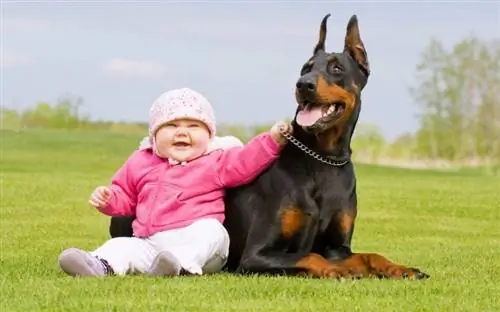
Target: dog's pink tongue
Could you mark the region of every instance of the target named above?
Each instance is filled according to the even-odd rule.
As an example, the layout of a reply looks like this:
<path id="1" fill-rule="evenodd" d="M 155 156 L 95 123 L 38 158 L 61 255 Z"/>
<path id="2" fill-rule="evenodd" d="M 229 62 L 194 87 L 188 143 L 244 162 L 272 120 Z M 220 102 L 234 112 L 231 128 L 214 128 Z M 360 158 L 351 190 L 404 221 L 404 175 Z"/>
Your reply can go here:
<path id="1" fill-rule="evenodd" d="M 321 107 L 315 107 L 309 110 L 306 106 L 306 108 L 298 112 L 297 116 L 296 117 L 296 121 L 299 125 L 304 126 L 309 126 L 313 125 L 316 121 L 322 117 L 322 112 Z"/>

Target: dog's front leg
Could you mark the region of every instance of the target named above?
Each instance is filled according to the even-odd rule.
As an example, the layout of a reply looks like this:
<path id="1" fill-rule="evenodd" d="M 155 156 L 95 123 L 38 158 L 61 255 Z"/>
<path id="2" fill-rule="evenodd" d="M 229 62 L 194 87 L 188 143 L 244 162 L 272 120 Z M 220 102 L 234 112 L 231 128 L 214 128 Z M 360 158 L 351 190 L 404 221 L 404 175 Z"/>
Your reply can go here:
<path id="1" fill-rule="evenodd" d="M 238 272 L 244 274 L 269 274 L 310 276 L 320 278 L 348 278 L 353 275 L 350 271 L 342 266 L 339 266 L 329 261 L 320 254 L 310 252 L 288 253 L 284 252 L 268 251 L 264 247 L 251 253 L 247 254 L 241 263 Z"/>
<path id="2" fill-rule="evenodd" d="M 428 274 L 423 272 L 419 269 L 405 266 L 391 261 L 382 255 L 375 253 L 354 253 L 346 259 L 338 261 L 333 260 L 331 262 L 346 271 L 351 273 L 350 277 L 369 277 L 384 278 L 407 279 L 413 280 L 426 279 L 430 277 Z"/>
<path id="3" fill-rule="evenodd" d="M 350 185 L 353 188 L 348 196 L 344 197 L 339 195 L 345 193 L 349 194 L 349 191 L 335 192 L 326 190 L 322 192 L 324 194 L 317 203 L 320 208 L 320 232 L 324 234 L 325 249 L 324 254 L 327 259 L 336 261 L 346 259 L 352 254 L 351 247 L 351 243 L 354 231 L 355 221 L 357 214 L 357 199 L 354 186 Z"/>
<path id="4" fill-rule="evenodd" d="M 322 207 L 323 211 L 328 207 L 333 207 L 333 213 L 327 227 L 326 232 L 327 242 L 324 253 L 326 258 L 341 271 L 344 272 L 344 276 L 350 278 L 372 277 L 389 278 L 426 279 L 429 275 L 417 269 L 398 264 L 391 261 L 382 255 L 375 253 L 353 253 L 351 249 L 351 241 L 353 233 L 357 209 L 357 204 L 355 194 L 350 199 L 337 202 L 333 200 L 324 202 L 323 205 L 330 205 Z M 339 204 L 342 201 L 343 205 Z"/>
<path id="5" fill-rule="evenodd" d="M 318 253 L 311 252 L 317 234 L 318 224 L 317 211 L 308 203 L 303 202 L 299 204 L 292 204 L 284 205 L 280 208 L 275 222 L 269 222 L 269 215 L 257 217 L 250 228 L 247 245 L 254 247 L 245 252 L 241 260 L 238 272 L 245 274 L 268 274 L 291 275 L 307 275 L 315 277 L 327 277 L 331 278 L 342 277 L 348 273 L 341 270 Z"/>

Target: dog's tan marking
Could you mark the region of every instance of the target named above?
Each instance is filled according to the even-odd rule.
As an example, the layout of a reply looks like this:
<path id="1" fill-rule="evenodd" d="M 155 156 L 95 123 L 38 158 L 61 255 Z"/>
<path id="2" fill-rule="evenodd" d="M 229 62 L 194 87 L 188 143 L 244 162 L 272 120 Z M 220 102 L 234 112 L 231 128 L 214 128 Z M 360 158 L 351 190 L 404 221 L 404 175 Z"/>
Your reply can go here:
<path id="1" fill-rule="evenodd" d="M 337 144 L 342 132 L 342 130 L 345 124 L 354 110 L 356 103 L 356 94 L 348 91 L 335 84 L 329 84 L 322 75 L 319 75 L 317 83 L 317 97 L 320 103 L 326 104 L 341 101 L 345 103 L 345 110 L 343 115 L 334 125 L 325 131 L 319 134 L 318 137 L 321 147 L 326 150 L 332 149 Z M 358 88 L 357 87 L 352 91 L 357 92 Z"/>
<path id="2" fill-rule="evenodd" d="M 339 220 L 339 227 L 341 232 L 345 235 L 352 231 L 352 230 L 356 216 L 355 214 L 349 211 L 344 211 L 339 217 L 338 222 Z"/>
<path id="3" fill-rule="evenodd" d="M 289 239 L 293 237 L 302 227 L 304 224 L 304 214 L 300 208 L 294 205 L 290 205 L 283 208 L 280 213 L 281 223 L 281 232 L 284 238 Z"/>

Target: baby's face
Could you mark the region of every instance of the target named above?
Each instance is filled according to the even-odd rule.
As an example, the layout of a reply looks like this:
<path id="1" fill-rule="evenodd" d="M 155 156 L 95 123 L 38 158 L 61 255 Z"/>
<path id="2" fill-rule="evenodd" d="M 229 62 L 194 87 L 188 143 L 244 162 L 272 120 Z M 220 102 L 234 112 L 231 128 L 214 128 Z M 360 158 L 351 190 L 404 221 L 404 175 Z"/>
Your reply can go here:
<path id="1" fill-rule="evenodd" d="M 160 128 L 156 133 L 155 138 L 157 151 L 161 156 L 171 158 L 180 162 L 193 160 L 201 156 L 206 152 L 210 139 L 209 131 L 205 124 L 197 120 L 187 119 L 178 119 L 167 123 Z"/>

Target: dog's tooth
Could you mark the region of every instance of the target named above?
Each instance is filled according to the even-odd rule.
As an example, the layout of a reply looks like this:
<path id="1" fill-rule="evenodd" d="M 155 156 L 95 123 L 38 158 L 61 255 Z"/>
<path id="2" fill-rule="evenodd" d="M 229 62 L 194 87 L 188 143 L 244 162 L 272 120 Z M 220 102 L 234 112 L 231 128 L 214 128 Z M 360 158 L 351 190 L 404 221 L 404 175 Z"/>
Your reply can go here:
<path id="1" fill-rule="evenodd" d="M 330 105 L 327 112 L 329 114 L 333 113 L 335 109 L 334 105 Z"/>

